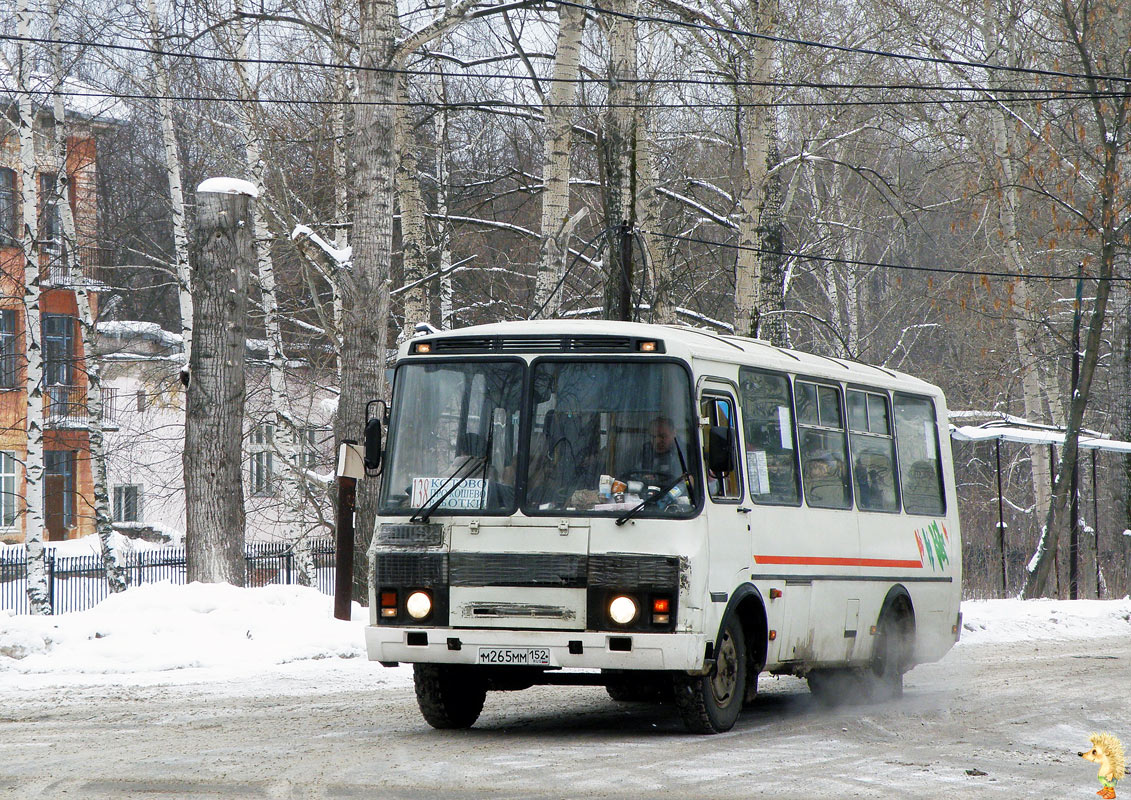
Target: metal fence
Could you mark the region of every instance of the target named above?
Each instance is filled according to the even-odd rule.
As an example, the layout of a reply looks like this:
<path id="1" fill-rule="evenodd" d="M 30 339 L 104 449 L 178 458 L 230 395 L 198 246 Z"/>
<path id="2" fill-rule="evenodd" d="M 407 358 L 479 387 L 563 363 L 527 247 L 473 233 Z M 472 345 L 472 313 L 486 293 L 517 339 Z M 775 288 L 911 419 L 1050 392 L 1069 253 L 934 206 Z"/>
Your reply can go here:
<path id="1" fill-rule="evenodd" d="M 110 595 L 101 556 L 56 557 L 49 549 L 46 555 L 49 596 L 54 614 L 81 611 L 92 607 Z M 295 584 L 298 579 L 293 547 L 285 543 L 254 543 L 246 546 L 247 586 L 256 587 L 274 584 Z M 128 554 L 123 561 L 129 586 L 165 581 L 183 585 L 186 581 L 186 556 L 184 546 Z M 0 552 L 0 610 L 27 614 L 27 554 L 21 549 L 13 554 Z M 309 540 L 315 567 L 312 584 L 324 593 L 332 595 L 334 588 L 335 547 L 332 536 Z"/>

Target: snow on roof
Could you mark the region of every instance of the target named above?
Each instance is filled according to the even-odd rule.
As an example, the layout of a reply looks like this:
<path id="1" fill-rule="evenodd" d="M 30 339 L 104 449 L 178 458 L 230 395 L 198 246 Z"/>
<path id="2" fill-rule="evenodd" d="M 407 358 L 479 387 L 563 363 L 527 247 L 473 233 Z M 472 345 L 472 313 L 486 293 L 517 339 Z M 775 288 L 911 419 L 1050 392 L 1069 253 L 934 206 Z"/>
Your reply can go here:
<path id="1" fill-rule="evenodd" d="M 63 94 L 64 106 L 67 113 L 92 121 L 108 123 L 126 122 L 130 117 L 129 107 L 114 95 L 76 78 L 68 76 L 63 79 L 60 89 Z M 55 83 L 51 75 L 40 72 L 32 72 L 29 77 L 29 87 L 34 107 L 49 109 L 53 107 Z M 0 96 L 14 103 L 19 98 L 16 77 L 8 70 L 0 65 Z"/>
<path id="2" fill-rule="evenodd" d="M 1013 425 L 997 423 L 987 423 L 980 426 L 951 426 L 951 436 L 954 440 L 975 442 L 999 440 L 1023 444 L 1064 446 L 1065 433 L 1063 429 L 1048 426 L 1029 425 Z M 1114 440 L 1089 432 L 1081 432 L 1078 441 L 1078 448 L 1131 453 L 1131 442 Z"/>
<path id="3" fill-rule="evenodd" d="M 197 193 L 208 193 L 241 194 L 254 198 L 259 197 L 259 190 L 251 182 L 241 179 L 226 177 L 215 177 L 204 180 L 196 189 Z"/>
<path id="4" fill-rule="evenodd" d="M 183 344 L 183 339 L 181 335 L 164 330 L 156 323 L 140 321 L 106 321 L 97 323 L 96 330 L 101 335 L 122 339 L 137 339 L 157 342 L 166 348 L 180 348 Z"/>

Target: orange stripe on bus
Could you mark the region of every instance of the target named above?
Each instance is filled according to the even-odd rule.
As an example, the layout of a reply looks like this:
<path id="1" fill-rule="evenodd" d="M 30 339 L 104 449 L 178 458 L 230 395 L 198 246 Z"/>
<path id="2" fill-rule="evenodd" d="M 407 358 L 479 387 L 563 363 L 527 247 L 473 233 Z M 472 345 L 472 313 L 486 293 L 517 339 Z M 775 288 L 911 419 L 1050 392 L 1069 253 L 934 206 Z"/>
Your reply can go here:
<path id="1" fill-rule="evenodd" d="M 895 567 L 914 568 L 924 568 L 921 561 L 901 559 L 847 558 L 796 556 L 778 556 L 754 555 L 756 563 L 763 564 L 794 565 L 829 566 Z"/>

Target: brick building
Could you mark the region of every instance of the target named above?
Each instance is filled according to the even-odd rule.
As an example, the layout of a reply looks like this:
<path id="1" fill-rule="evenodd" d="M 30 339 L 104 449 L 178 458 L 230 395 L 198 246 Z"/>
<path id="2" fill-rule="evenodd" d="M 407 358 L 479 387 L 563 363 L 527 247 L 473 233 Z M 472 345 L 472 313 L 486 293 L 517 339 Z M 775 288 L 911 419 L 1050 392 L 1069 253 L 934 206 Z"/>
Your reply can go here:
<path id="1" fill-rule="evenodd" d="M 59 208 L 61 188 L 53 151 L 54 128 L 49 95 L 39 94 L 35 107 L 36 186 L 40 284 L 42 289 L 40 309 L 44 375 L 45 537 L 54 541 L 93 533 L 92 486 L 86 406 L 87 386 L 83 338 L 78 321 L 75 283 L 69 264 L 78 263 L 82 281 L 90 288 L 93 311 L 107 286 L 101 281 L 110 253 L 98 246 L 97 140 L 100 132 L 118 122 L 113 114 L 90 108 L 69 109 L 65 165 L 72 191 L 71 206 L 76 226 L 76 245 L 70 253 L 63 240 Z M 0 104 L 5 111 L 0 130 L 0 542 L 24 541 L 24 462 L 27 450 L 26 414 L 27 408 L 24 279 L 26 265 L 20 239 L 22 220 L 22 184 L 18 133 L 15 125 L 14 92 L 0 92 Z"/>

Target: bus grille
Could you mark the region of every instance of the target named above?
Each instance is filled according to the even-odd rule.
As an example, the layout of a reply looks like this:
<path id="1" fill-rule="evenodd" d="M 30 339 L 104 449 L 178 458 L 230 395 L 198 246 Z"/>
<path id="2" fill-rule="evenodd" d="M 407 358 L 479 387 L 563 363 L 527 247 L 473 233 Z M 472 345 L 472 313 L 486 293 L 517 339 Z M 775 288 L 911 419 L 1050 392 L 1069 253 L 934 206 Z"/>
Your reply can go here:
<path id="1" fill-rule="evenodd" d="M 443 553 L 379 553 L 375 557 L 375 581 L 377 586 L 426 587 L 441 586 L 445 584 L 448 570 L 447 555 Z"/>
<path id="2" fill-rule="evenodd" d="M 450 581 L 453 586 L 480 586 L 555 587 L 580 588 L 585 586 L 586 576 L 585 555 L 560 554 L 452 553 L 450 565 Z"/>

